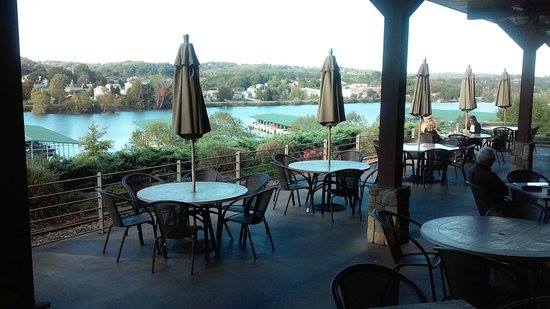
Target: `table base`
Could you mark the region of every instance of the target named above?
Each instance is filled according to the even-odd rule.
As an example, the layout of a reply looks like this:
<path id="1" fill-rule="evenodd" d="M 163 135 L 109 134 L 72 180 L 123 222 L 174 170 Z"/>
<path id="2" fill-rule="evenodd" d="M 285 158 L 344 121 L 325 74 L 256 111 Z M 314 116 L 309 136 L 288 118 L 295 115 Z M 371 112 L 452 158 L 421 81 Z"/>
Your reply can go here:
<path id="1" fill-rule="evenodd" d="M 182 240 L 173 240 L 168 242 L 168 247 L 170 247 L 174 252 L 186 254 L 191 254 L 192 244 L 192 243 L 191 239 L 184 239 Z M 203 239 L 199 239 L 196 243 L 195 248 L 195 253 L 201 253 L 205 252 L 205 247 L 206 249 L 205 243 Z M 211 251 L 215 249 L 212 240 L 209 240 L 209 248 Z"/>

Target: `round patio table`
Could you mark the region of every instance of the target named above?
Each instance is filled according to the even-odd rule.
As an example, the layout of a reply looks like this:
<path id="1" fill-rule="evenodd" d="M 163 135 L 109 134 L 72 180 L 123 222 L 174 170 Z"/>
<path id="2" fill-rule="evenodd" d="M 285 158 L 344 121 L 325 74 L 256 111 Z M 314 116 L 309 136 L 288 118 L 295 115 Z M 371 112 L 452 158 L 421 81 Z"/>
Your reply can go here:
<path id="1" fill-rule="evenodd" d="M 550 225 L 522 219 L 509 218 L 490 216 L 452 216 L 435 219 L 422 224 L 421 235 L 433 244 L 498 259 L 530 261 L 550 261 Z"/>
<path id="2" fill-rule="evenodd" d="M 137 196 L 140 200 L 147 202 L 166 201 L 172 201 L 183 202 L 200 206 L 216 208 L 218 216 L 216 236 L 212 235 L 216 256 L 219 256 L 219 250 L 221 243 L 222 227 L 222 212 L 221 203 L 238 198 L 248 193 L 248 188 L 234 183 L 216 182 L 196 182 L 196 192 L 192 192 L 192 182 L 173 182 L 171 183 L 164 183 L 148 187 L 138 191 Z M 206 221 L 205 225 L 209 226 L 213 235 L 213 229 L 209 213 L 205 212 L 204 217 Z"/>
<path id="3" fill-rule="evenodd" d="M 318 175 L 346 169 L 368 170 L 371 166 L 367 163 L 344 160 L 330 160 L 330 165 L 328 160 L 306 160 L 304 161 L 299 161 L 288 164 L 290 169 L 309 174 L 311 176 L 306 178 L 306 179 L 310 188 L 308 194 L 311 195 L 310 202 L 310 207 L 306 211 L 310 210 L 311 206 L 318 210 L 329 211 L 340 211 L 346 208 L 343 204 L 335 203 L 327 205 L 323 208 L 323 204 L 313 204 L 313 191 Z"/>
<path id="4" fill-rule="evenodd" d="M 425 152 L 429 150 L 440 149 L 451 151 L 455 151 L 459 149 L 459 147 L 447 145 L 436 143 L 420 143 L 420 145 L 417 143 L 403 143 L 403 151 L 411 153 L 421 153 Z"/>

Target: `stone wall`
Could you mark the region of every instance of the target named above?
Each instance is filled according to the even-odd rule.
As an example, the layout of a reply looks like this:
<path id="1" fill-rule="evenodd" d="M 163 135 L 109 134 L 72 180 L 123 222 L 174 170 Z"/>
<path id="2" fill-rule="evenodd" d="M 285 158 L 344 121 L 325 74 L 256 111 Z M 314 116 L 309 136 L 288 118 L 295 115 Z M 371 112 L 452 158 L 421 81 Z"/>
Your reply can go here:
<path id="1" fill-rule="evenodd" d="M 511 170 L 516 170 L 520 169 L 525 170 L 532 170 L 533 153 L 535 145 L 533 142 L 529 143 L 520 142 L 516 140 L 511 146 L 512 165 Z"/>
<path id="2" fill-rule="evenodd" d="M 381 209 L 393 212 L 404 216 L 409 217 L 409 210 L 410 186 L 403 186 L 399 188 L 390 188 L 378 186 L 374 186 L 369 191 L 369 201 L 367 225 L 367 240 L 369 243 L 382 244 L 386 244 L 386 243 L 382 228 L 379 223 L 375 221 L 372 211 L 375 209 Z M 400 228 L 408 232 L 408 224 L 401 223 Z"/>

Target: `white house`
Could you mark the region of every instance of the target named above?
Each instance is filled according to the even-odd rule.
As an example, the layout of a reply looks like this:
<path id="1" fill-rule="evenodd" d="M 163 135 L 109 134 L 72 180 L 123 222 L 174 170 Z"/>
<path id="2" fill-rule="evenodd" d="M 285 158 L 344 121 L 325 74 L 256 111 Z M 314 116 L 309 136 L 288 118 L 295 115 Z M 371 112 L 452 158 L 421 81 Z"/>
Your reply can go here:
<path id="1" fill-rule="evenodd" d="M 312 98 L 310 97 L 315 96 L 319 97 L 320 95 L 320 89 L 315 88 L 311 88 L 305 87 L 304 88 L 300 88 L 300 91 L 308 98 Z"/>
<path id="2" fill-rule="evenodd" d="M 98 96 L 106 94 L 109 90 L 104 86 L 97 86 L 97 87 L 93 89 L 94 99 L 97 99 Z"/>

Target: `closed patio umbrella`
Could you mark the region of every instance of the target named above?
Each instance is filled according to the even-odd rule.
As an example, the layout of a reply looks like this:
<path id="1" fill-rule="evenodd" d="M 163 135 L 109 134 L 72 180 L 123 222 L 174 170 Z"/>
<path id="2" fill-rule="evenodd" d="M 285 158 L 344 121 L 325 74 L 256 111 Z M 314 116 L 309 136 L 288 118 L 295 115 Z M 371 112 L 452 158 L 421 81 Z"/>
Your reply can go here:
<path id="1" fill-rule="evenodd" d="M 172 113 L 172 128 L 177 135 L 187 140 L 191 140 L 191 164 L 192 192 L 196 192 L 195 179 L 195 141 L 211 130 L 202 92 L 199 79 L 199 62 L 195 53 L 193 46 L 189 41 L 189 36 L 184 34 L 184 43 L 180 45 L 175 62 L 174 91 L 173 97 L 174 97 Z"/>
<path id="2" fill-rule="evenodd" d="M 500 108 L 504 108 L 504 121 L 506 125 L 506 108 L 511 107 L 511 90 L 510 79 L 508 74 L 505 68 L 502 74 L 498 85 L 495 105 Z"/>
<path id="3" fill-rule="evenodd" d="M 429 77 L 429 69 L 425 58 L 416 75 L 416 81 L 415 88 L 412 99 L 411 115 L 418 117 L 420 117 L 418 137 L 418 143 L 420 148 L 420 129 L 422 117 L 426 117 L 432 115 L 431 104 L 430 84 Z"/>
<path id="4" fill-rule="evenodd" d="M 459 102 L 459 109 L 465 112 L 465 129 L 468 129 L 468 112 L 477 108 L 476 100 L 475 95 L 475 77 L 469 64 L 463 77 L 461 83 Z"/>
<path id="5" fill-rule="evenodd" d="M 318 108 L 317 119 L 320 124 L 328 128 L 328 132 L 327 141 L 328 145 L 327 150 L 328 161 L 330 165 L 331 153 L 331 128 L 341 122 L 346 120 L 345 115 L 340 73 L 336 60 L 332 53 L 332 49 L 330 49 L 329 54 L 326 58 L 322 70 L 321 79 L 319 104 Z"/>

